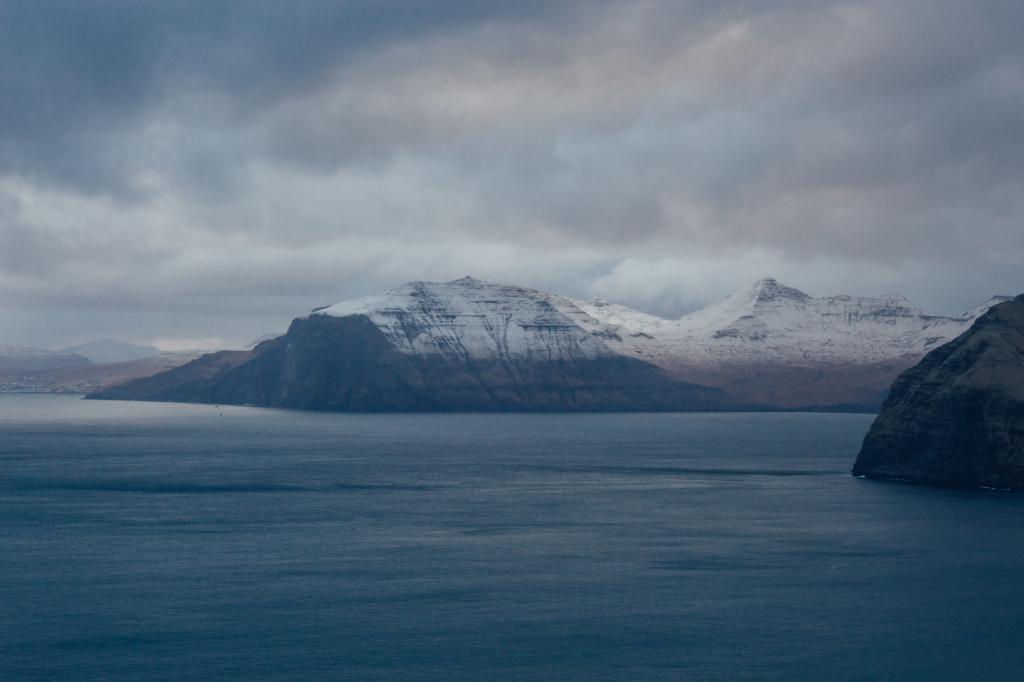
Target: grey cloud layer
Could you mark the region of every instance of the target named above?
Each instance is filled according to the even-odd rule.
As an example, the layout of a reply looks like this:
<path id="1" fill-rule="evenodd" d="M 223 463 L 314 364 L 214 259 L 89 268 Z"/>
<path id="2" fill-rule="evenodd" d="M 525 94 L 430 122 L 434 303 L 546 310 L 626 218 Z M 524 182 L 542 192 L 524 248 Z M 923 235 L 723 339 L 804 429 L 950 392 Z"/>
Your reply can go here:
<path id="1" fill-rule="evenodd" d="M 233 2 L 0 2 L 0 304 L 11 308 L 141 308 L 286 315 L 285 307 L 328 301 L 413 279 L 473 274 L 556 288 L 576 295 L 620 293 L 625 302 L 668 313 L 683 311 L 760 275 L 775 274 L 816 293 L 902 290 L 935 310 L 954 311 L 994 292 L 1024 290 L 1023 196 L 1024 12 L 1016 2 L 455 2 L 374 2 L 325 3 Z"/>

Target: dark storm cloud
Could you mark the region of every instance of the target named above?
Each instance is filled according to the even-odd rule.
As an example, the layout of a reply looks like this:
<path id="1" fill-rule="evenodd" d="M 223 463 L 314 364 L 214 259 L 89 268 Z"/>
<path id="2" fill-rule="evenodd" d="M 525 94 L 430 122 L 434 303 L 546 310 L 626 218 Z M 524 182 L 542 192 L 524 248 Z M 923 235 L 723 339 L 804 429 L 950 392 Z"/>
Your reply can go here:
<path id="1" fill-rule="evenodd" d="M 771 273 L 815 293 L 901 291 L 934 311 L 953 312 L 993 293 L 1024 290 L 1024 195 L 1024 54 L 1019 37 L 1024 19 L 1018 2 L 803 2 L 416 2 L 0 2 L 0 303 L 7 309 L 159 309 L 283 320 L 304 308 L 417 278 L 455 277 L 469 273 L 586 295 L 596 293 L 668 314 L 692 307 Z"/>
<path id="2" fill-rule="evenodd" d="M 365 53 L 380 50 L 397 41 L 412 41 L 485 23 L 553 19 L 563 11 L 551 3 L 448 0 L 405 2 L 397 0 L 285 3 L 268 0 L 247 2 L 187 1 L 168 3 L 106 0 L 95 2 L 33 0 L 0 3 L 0 90 L 4 95 L 0 103 L 0 168 L 68 186 L 80 191 L 117 193 L 132 190 L 132 174 L 147 162 L 145 149 L 124 149 L 118 138 L 164 115 L 188 113 L 191 97 L 212 100 L 198 106 L 196 123 L 220 127 L 238 124 L 283 100 L 318 88 Z"/>

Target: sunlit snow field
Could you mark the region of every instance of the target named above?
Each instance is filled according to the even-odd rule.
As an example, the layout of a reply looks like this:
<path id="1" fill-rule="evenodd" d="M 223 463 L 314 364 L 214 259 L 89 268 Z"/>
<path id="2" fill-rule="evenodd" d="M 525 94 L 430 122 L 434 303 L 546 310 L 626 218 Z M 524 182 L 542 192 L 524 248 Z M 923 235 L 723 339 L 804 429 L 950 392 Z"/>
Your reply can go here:
<path id="1" fill-rule="evenodd" d="M 0 679 L 46 678 L 511 679 L 1012 679 L 1024 668 L 1024 495 L 929 488 L 853 479 L 847 473 L 872 416 L 829 414 L 437 415 L 337 415 L 229 407 L 82 401 L 72 397 L 0 395 Z"/>

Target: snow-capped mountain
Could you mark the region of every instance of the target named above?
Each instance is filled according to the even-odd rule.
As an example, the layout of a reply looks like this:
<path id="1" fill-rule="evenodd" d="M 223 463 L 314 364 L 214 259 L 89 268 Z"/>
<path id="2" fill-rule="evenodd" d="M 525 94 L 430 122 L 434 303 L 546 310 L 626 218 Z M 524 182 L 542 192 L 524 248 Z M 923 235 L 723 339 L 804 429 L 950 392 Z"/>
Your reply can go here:
<path id="1" fill-rule="evenodd" d="M 584 314 L 570 301 L 561 297 L 515 286 L 491 283 L 466 277 L 447 283 L 413 282 L 383 293 L 349 301 L 316 310 L 311 316 L 348 317 L 358 315 L 367 317 L 399 352 L 412 355 L 442 355 L 477 360 L 508 360 L 519 359 L 548 361 L 608 357 L 619 352 L 610 348 L 597 336 L 573 320 Z"/>
<path id="2" fill-rule="evenodd" d="M 816 366 L 826 363 L 872 363 L 923 353 L 961 334 L 984 310 L 1010 297 L 994 297 L 964 314 L 951 317 L 929 315 L 911 305 L 903 296 L 857 297 L 843 295 L 817 298 L 768 278 L 703 309 L 673 321 L 599 299 L 587 302 L 517 286 L 492 283 L 468 277 L 450 282 L 413 282 L 389 291 L 320 308 L 310 314 L 336 317 L 367 316 L 395 348 L 406 354 L 445 354 L 479 359 L 599 357 L 617 353 L 654 361 L 668 368 L 687 362 L 705 365 L 741 362 L 808 364 Z"/>
<path id="3" fill-rule="evenodd" d="M 673 321 L 600 300 L 585 303 L 554 294 L 465 277 L 451 282 L 413 282 L 386 292 L 319 308 L 293 321 L 287 333 L 248 350 L 207 355 L 177 369 L 102 391 L 95 397 L 240 403 L 337 410 L 659 410 L 746 408 L 871 409 L 880 404 L 893 378 L 929 350 L 961 334 L 986 307 L 986 303 L 959 317 L 929 316 L 899 297 L 859 298 L 847 296 L 816 298 L 766 278 L 716 304 Z"/>
<path id="4" fill-rule="evenodd" d="M 666 320 L 597 300 L 589 303 L 577 302 L 578 307 L 616 332 L 618 339 L 611 343 L 622 353 L 650 360 L 672 371 L 687 367 L 705 368 L 734 364 L 768 364 L 804 367 L 818 367 L 839 364 L 872 364 L 907 357 L 916 358 L 962 334 L 981 313 L 1009 297 L 995 297 L 956 318 L 929 315 L 914 307 L 902 296 L 860 297 L 841 295 L 817 299 L 768 277 L 722 301 L 676 320 Z"/>
<path id="5" fill-rule="evenodd" d="M 604 341 L 605 326 L 562 297 L 520 287 L 484 282 L 469 277 L 446 283 L 413 282 L 384 293 L 320 308 L 293 321 L 285 335 L 262 342 L 249 351 L 228 351 L 207 355 L 176 369 L 95 392 L 91 397 L 265 405 L 296 408 L 350 411 L 445 411 L 449 410 L 616 411 L 721 409 L 736 405 L 722 391 L 676 379 L 652 363 L 626 355 Z"/>

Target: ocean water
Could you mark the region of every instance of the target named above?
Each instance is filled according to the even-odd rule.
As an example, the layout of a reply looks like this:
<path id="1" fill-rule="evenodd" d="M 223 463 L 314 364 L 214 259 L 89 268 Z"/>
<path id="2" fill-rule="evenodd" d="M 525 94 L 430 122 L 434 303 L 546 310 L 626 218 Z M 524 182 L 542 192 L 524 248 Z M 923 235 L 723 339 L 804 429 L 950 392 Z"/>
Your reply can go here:
<path id="1" fill-rule="evenodd" d="M 1024 496 L 858 480 L 847 473 L 871 418 L 867 415 L 807 414 L 465 415 L 333 415 L 231 407 L 83 401 L 71 397 L 2 395 L 0 399 L 0 679 L 486 679 L 723 679 L 1020 679 L 1024 661 Z"/>

